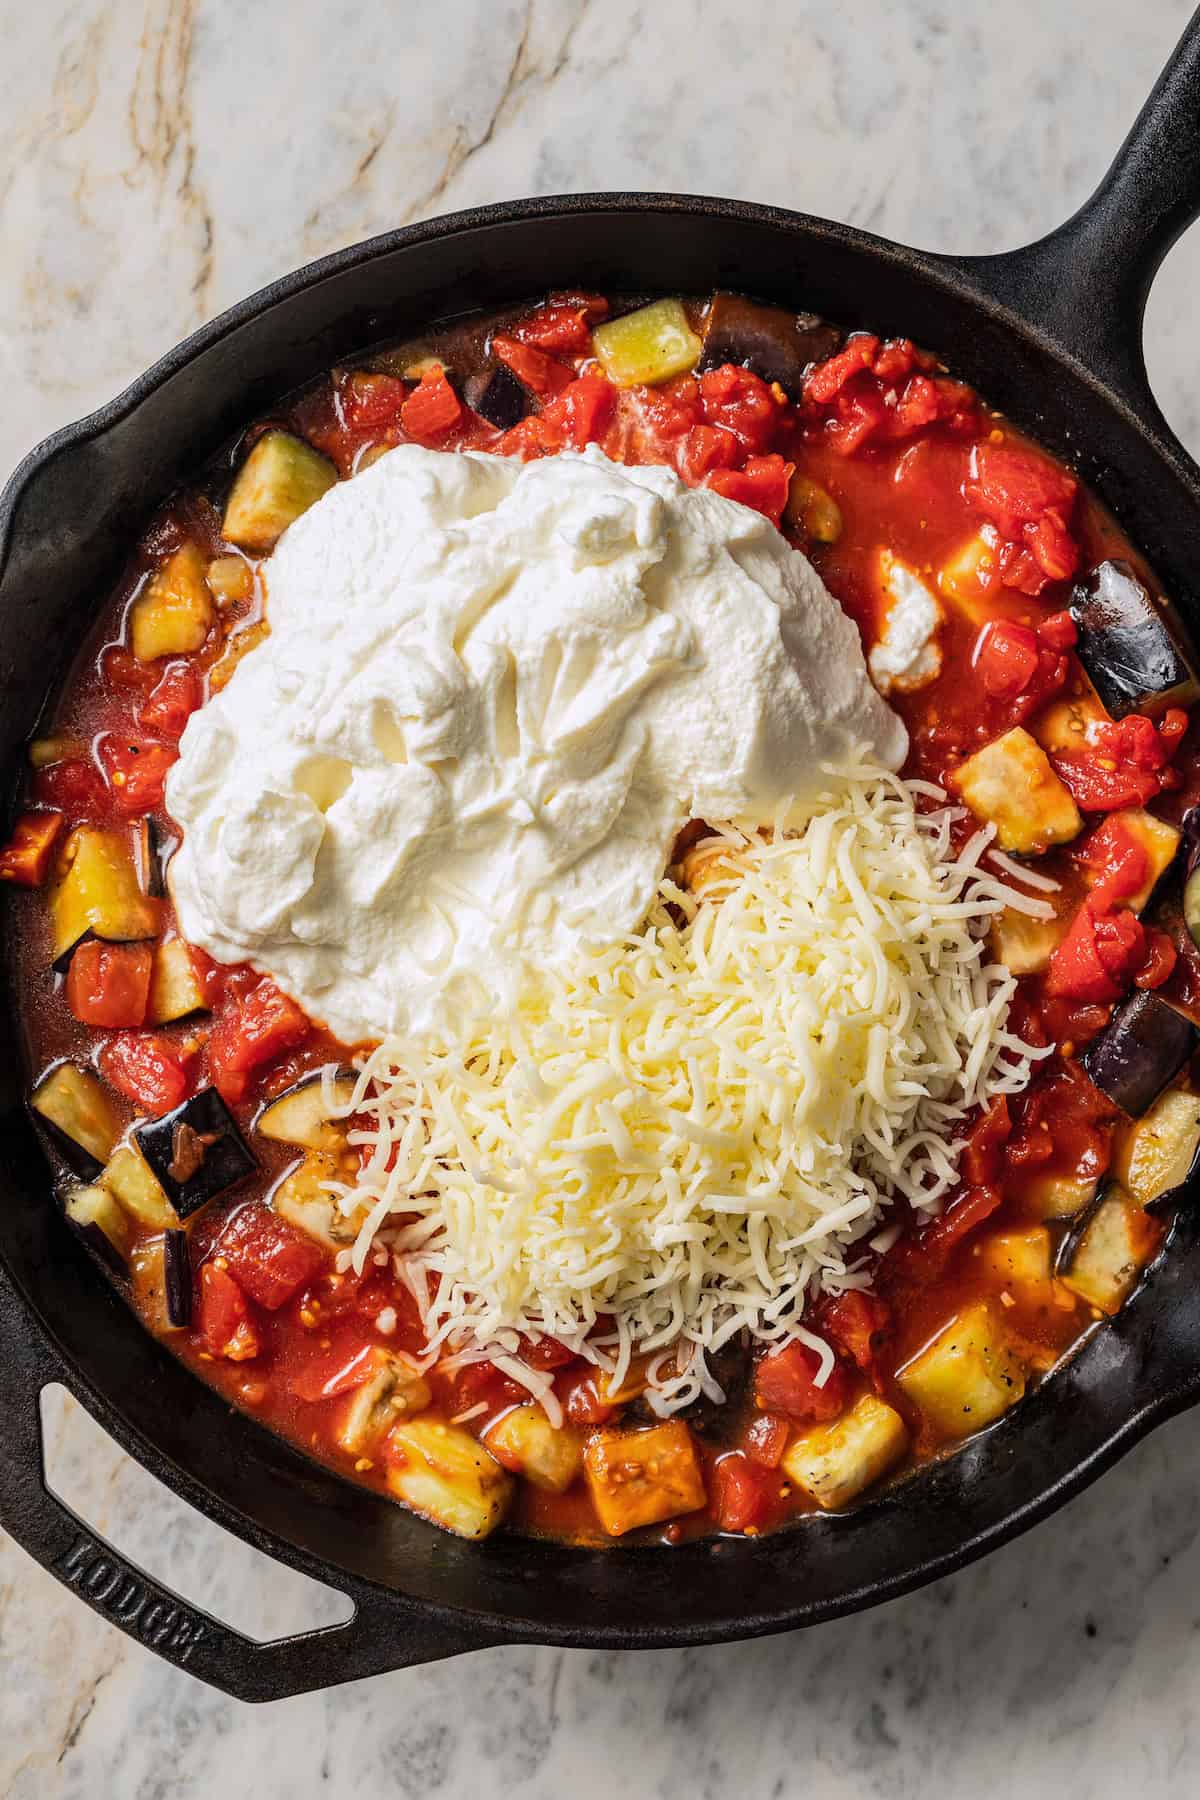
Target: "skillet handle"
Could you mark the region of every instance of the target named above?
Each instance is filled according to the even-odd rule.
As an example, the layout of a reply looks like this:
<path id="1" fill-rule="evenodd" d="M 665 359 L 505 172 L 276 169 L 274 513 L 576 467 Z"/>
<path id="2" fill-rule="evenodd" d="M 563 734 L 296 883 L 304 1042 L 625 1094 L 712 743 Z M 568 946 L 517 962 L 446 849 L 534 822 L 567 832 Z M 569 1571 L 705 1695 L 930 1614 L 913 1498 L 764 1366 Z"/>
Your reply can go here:
<path id="1" fill-rule="evenodd" d="M 344 1623 L 260 1643 L 171 1593 L 96 1534 L 46 1487 L 39 1396 L 46 1383 L 61 1382 L 86 1406 L 89 1401 L 18 1298 L 5 1269 L 0 1265 L 0 1492 L 0 1526 L 39 1563 L 113 1625 L 178 1668 L 245 1702 L 274 1700 L 387 1671 L 439 1660 L 493 1642 L 479 1633 L 433 1616 L 402 1597 L 350 1577 L 339 1577 L 339 1587 L 354 1601 L 354 1614 Z M 298 1556 L 287 1560 L 318 1580 L 328 1579 Z"/>
<path id="2" fill-rule="evenodd" d="M 1006 254 L 952 259 L 957 269 L 1072 353 L 1132 408 L 1176 453 L 1191 461 L 1166 423 L 1148 385 L 1142 349 L 1143 316 L 1150 288 L 1165 255 L 1200 211 L 1200 10 L 1194 15 L 1099 187 L 1077 212 L 1052 234 Z"/>

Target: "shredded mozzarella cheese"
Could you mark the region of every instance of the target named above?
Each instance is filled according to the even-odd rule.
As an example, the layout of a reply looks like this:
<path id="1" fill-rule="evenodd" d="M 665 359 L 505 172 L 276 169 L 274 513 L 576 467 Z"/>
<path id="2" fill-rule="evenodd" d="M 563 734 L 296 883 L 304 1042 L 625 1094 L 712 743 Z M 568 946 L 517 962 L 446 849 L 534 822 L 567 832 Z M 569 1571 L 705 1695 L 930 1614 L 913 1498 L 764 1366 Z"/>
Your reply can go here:
<path id="1" fill-rule="evenodd" d="M 992 833 L 978 831 L 957 857 L 950 836 L 959 813 L 929 784 L 908 784 L 871 762 L 827 771 L 829 784 L 787 830 L 750 836 L 725 828 L 726 866 L 698 904 L 667 881 L 641 931 L 617 943 L 582 948 L 567 968 L 523 970 L 509 1011 L 480 1020 L 455 1043 L 389 1038 L 368 1055 L 346 1105 L 365 1164 L 354 1185 L 333 1189 L 344 1214 L 367 1214 L 353 1254 L 360 1268 L 381 1225 L 402 1277 L 420 1301 L 429 1355 L 488 1356 L 556 1414 L 551 1377 L 521 1362 L 517 1333 L 553 1337 L 603 1366 L 619 1384 L 634 1353 L 651 1354 L 651 1404 L 666 1413 L 705 1393 L 722 1397 L 705 1358 L 744 1328 L 763 1343 L 799 1336 L 831 1368 L 831 1352 L 799 1322 L 810 1296 L 866 1285 L 860 1249 L 891 1240 L 885 1209 L 897 1195 L 932 1215 L 957 1181 L 958 1136 L 976 1109 L 1025 1087 L 1036 1051 L 1006 1029 L 1015 978 L 986 956 L 986 929 L 1014 892 L 980 864 Z"/>

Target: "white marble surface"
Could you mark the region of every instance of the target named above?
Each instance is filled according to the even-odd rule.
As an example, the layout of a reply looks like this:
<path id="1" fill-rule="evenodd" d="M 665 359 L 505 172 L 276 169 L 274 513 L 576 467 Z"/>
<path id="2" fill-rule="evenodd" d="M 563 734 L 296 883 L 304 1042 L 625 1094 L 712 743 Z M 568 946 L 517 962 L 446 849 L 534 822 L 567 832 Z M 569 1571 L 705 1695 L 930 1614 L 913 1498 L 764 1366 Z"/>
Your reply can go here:
<path id="1" fill-rule="evenodd" d="M 433 212 L 517 194 L 627 185 L 742 195 L 828 214 L 937 249 L 985 250 L 1033 236 L 1070 212 L 1100 173 L 1188 15 L 1188 0 L 1089 0 L 1087 8 L 1044 0 L 750 4 L 735 0 L 439 0 L 254 0 L 0 0 L 0 466 L 52 428 L 106 398 L 194 325 L 282 270 L 374 231 Z M 1199 1419 L 1169 1425 L 1065 1513 L 982 1565 L 869 1616 L 767 1643 L 626 1658 L 544 1650 L 501 1651 L 251 1711 L 177 1674 L 101 1622 L 8 1544 L 0 1545 L 0 1792 L 14 1800 L 162 1800 L 381 1793 L 503 1796 L 795 1795 L 821 1800 L 1185 1796 L 1200 1789 Z M 132 1466 L 60 1395 L 46 1405 L 55 1479 L 79 1510 L 192 1598 L 265 1635 L 330 1616 L 331 1600 L 212 1533 Z M 1171 258 L 1150 303 L 1149 360 L 1165 411 L 1194 449 L 1200 448 L 1200 378 L 1190 332 L 1200 232 Z"/>

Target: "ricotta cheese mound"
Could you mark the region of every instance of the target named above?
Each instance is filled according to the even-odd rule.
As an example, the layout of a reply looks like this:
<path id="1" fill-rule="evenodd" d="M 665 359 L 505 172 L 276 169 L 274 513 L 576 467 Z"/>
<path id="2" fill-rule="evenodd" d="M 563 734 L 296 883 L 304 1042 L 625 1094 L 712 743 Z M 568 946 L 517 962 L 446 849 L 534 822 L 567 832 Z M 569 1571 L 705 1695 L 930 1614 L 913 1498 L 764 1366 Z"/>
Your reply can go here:
<path id="1" fill-rule="evenodd" d="M 429 1352 L 500 1356 L 553 1408 L 548 1380 L 518 1358 L 519 1336 L 549 1335 L 622 1377 L 633 1353 L 647 1355 L 652 1405 L 666 1413 L 715 1387 L 706 1356 L 744 1327 L 764 1343 L 797 1336 L 821 1352 L 826 1374 L 833 1356 L 800 1322 L 808 1297 L 868 1285 L 867 1245 L 896 1195 L 932 1214 L 956 1182 L 960 1134 L 978 1107 L 1024 1087 L 1036 1056 L 1006 1025 L 1016 979 L 987 955 L 986 929 L 1006 903 L 1041 917 L 1046 902 L 1008 887 L 978 865 L 994 833 L 985 826 L 955 856 L 951 832 L 966 816 L 933 787 L 903 782 L 870 759 L 820 773 L 824 783 L 791 816 L 790 834 L 724 832 L 727 869 L 717 889 L 708 870 L 702 903 L 665 880 L 642 927 L 619 942 L 578 948 L 560 964 L 526 968 L 509 1008 L 480 1018 L 463 1037 L 438 1042 L 391 1036 L 363 1060 L 355 1094 L 342 1108 L 366 1160 L 354 1184 L 332 1188 L 347 1219 L 368 1209 L 349 1263 L 388 1247 L 423 1313 Z"/>
<path id="2" fill-rule="evenodd" d="M 910 692 L 929 684 L 941 673 L 942 653 L 938 635 L 943 616 L 938 600 L 909 566 L 885 549 L 879 557 L 881 582 L 888 601 L 881 637 L 868 654 L 870 676 L 881 693 Z"/>
<path id="3" fill-rule="evenodd" d="M 903 725 L 870 684 L 857 633 L 806 560 L 761 515 L 656 468 L 617 466 L 596 449 L 531 462 L 402 446 L 327 494 L 287 531 L 266 567 L 268 636 L 186 726 L 166 801 L 184 836 L 170 871 L 181 932 L 222 962 L 248 961 L 274 976 L 311 1014 L 350 1042 L 441 1028 L 504 1001 L 515 957 L 557 968 L 585 940 L 613 944 L 646 916 L 678 830 L 692 816 L 757 824 L 820 785 L 819 767 L 864 742 L 884 766 L 899 768 L 908 745 Z"/>

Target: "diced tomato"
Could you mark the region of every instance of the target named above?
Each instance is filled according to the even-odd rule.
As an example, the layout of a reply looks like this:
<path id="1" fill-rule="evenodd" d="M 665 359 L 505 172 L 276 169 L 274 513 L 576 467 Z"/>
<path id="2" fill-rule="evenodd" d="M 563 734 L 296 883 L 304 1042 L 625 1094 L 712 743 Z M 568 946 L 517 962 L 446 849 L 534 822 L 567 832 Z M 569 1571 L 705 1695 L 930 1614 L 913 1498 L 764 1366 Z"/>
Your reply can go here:
<path id="1" fill-rule="evenodd" d="M 744 458 L 744 448 L 738 438 L 724 427 L 700 424 L 689 430 L 679 452 L 678 466 L 680 475 L 691 484 L 698 484 L 713 470 L 735 468 Z"/>
<path id="2" fill-rule="evenodd" d="M 251 1319 L 246 1296 L 228 1271 L 211 1261 L 200 1267 L 195 1328 L 210 1355 L 233 1361 L 251 1360 L 260 1353 L 260 1339 Z"/>
<path id="3" fill-rule="evenodd" d="M 394 429 L 400 422 L 402 409 L 411 391 L 408 385 L 398 378 L 382 373 L 354 371 L 341 389 L 339 397 L 345 424 L 356 433 L 384 432 Z"/>
<path id="4" fill-rule="evenodd" d="M 888 408 L 876 383 L 856 383 L 839 395 L 834 414 L 826 426 L 826 435 L 833 448 L 841 455 L 848 457 L 854 454 L 873 437 L 877 436 L 888 423 Z"/>
<path id="5" fill-rule="evenodd" d="M 1170 937 L 1157 929 L 1148 929 L 1146 933 L 1146 952 L 1144 961 L 1134 976 L 1134 983 L 1139 989 L 1152 990 L 1163 985 L 1173 973 L 1178 957 L 1178 952 Z"/>
<path id="6" fill-rule="evenodd" d="M 315 1403 L 340 1396 L 356 1390 L 372 1379 L 378 1370 L 380 1353 L 376 1345 L 367 1343 L 347 1354 L 344 1346 L 306 1363 L 291 1378 L 291 1391 L 305 1403 Z"/>
<path id="7" fill-rule="evenodd" d="M 541 399 L 550 399 L 571 383 L 574 378 L 572 369 L 530 344 L 522 343 L 515 337 L 499 334 L 491 339 L 491 349 L 494 355 L 507 366 L 526 389 Z"/>
<path id="8" fill-rule="evenodd" d="M 569 1423 L 581 1427 L 604 1425 L 613 1417 L 616 1408 L 601 1400 L 595 1375 L 585 1367 L 567 1372 L 556 1379 L 555 1390 Z"/>
<path id="9" fill-rule="evenodd" d="M 732 432 L 753 458 L 768 450 L 774 438 L 782 412 L 781 402 L 763 380 L 748 369 L 728 364 L 704 373 L 700 379 L 701 404 L 705 422 Z"/>
<path id="10" fill-rule="evenodd" d="M 886 340 L 871 362 L 872 371 L 881 382 L 890 384 L 898 382 L 910 374 L 920 361 L 923 368 L 927 359 L 919 357 L 915 346 L 909 338 Z"/>
<path id="11" fill-rule="evenodd" d="M 592 373 L 572 382 L 552 401 L 545 406 L 541 415 L 542 430 L 557 434 L 560 446 L 569 446 L 581 450 L 602 436 L 612 416 L 616 401 L 616 390 L 604 376 Z"/>
<path id="12" fill-rule="evenodd" d="M 1049 583 L 1049 578 L 1036 560 L 1028 547 L 1023 542 L 1007 541 L 1000 545 L 997 558 L 998 572 L 1002 585 L 1032 597 L 1038 597 Z"/>
<path id="13" fill-rule="evenodd" d="M 969 472 L 962 489 L 964 499 L 997 525 L 1006 538 L 1018 540 L 1025 524 L 1037 524 L 1047 512 L 1054 511 L 1064 521 L 1070 514 L 1078 488 L 1077 480 L 1066 468 L 1029 447 L 985 442 L 975 445 L 970 453 Z"/>
<path id="14" fill-rule="evenodd" d="M 1146 934 L 1139 920 L 1128 911 L 1097 912 L 1089 899 L 1079 909 L 1066 936 L 1052 953 L 1045 979 L 1046 993 L 1053 997 L 1064 997 L 1095 1004 L 1117 1000 L 1146 956 Z"/>
<path id="15" fill-rule="evenodd" d="M 764 1357 L 758 1362 L 755 1373 L 755 1394 L 759 1407 L 799 1421 L 832 1419 L 844 1411 L 847 1395 L 847 1372 L 841 1364 L 835 1364 L 824 1384 L 818 1386 L 815 1379 L 820 1367 L 820 1360 L 814 1352 L 796 1339 L 783 1348 Z"/>
<path id="16" fill-rule="evenodd" d="M 1062 610 L 1049 615 L 1042 619 L 1037 626 L 1038 637 L 1047 647 L 1060 653 L 1069 650 L 1075 646 L 1078 640 L 1078 629 L 1069 611 Z"/>
<path id="17" fill-rule="evenodd" d="M 1119 812 L 1109 816 L 1091 833 L 1076 853 L 1079 863 L 1094 874 L 1094 883 L 1088 900 L 1093 910 L 1098 912 L 1112 910 L 1135 895 L 1144 887 L 1150 872 L 1149 858 L 1144 845 L 1127 826 L 1124 814 Z"/>
<path id="18" fill-rule="evenodd" d="M 1169 764 L 1186 726 L 1186 715 L 1178 709 L 1169 709 L 1158 723 L 1134 713 L 1119 721 L 1098 726 L 1087 749 L 1052 754 L 1053 765 L 1083 811 L 1113 811 L 1126 806 L 1143 806 L 1172 783 Z"/>
<path id="19" fill-rule="evenodd" d="M 110 1038 L 100 1049 L 98 1059 L 101 1072 L 115 1088 L 152 1116 L 159 1116 L 172 1110 L 186 1098 L 191 1084 L 187 1060 L 172 1040 L 158 1033 L 130 1031 Z"/>
<path id="20" fill-rule="evenodd" d="M 137 722 L 142 729 L 178 741 L 191 714 L 201 705 L 203 697 L 203 681 L 199 669 L 187 660 L 175 660 L 167 663 L 160 679 L 149 697 L 137 711 Z"/>
<path id="21" fill-rule="evenodd" d="M 1017 1169 L 1041 1166 L 1053 1160 L 1086 1179 L 1101 1176 L 1107 1168 L 1111 1152 L 1111 1128 L 1118 1115 L 1111 1102 L 1074 1066 L 1068 1064 L 1034 1086 L 1016 1105 L 1021 1113 L 1005 1154 L 1008 1164 Z"/>
<path id="22" fill-rule="evenodd" d="M 771 1497 L 778 1491 L 778 1478 L 769 1471 L 752 1463 L 739 1452 L 733 1451 L 720 1458 L 714 1469 L 715 1511 L 719 1528 L 727 1532 L 752 1533 L 761 1528 L 769 1513 Z"/>
<path id="23" fill-rule="evenodd" d="M 535 1341 L 522 1333 L 518 1357 L 531 1368 L 539 1370 L 554 1370 L 568 1366 L 577 1360 L 575 1353 L 553 1337 L 543 1336 Z"/>
<path id="24" fill-rule="evenodd" d="M 830 1297 L 822 1301 L 815 1314 L 814 1329 L 830 1338 L 835 1346 L 863 1370 L 872 1370 L 892 1322 L 891 1308 L 877 1296 L 850 1289 L 841 1295 Z"/>
<path id="25" fill-rule="evenodd" d="M 590 301 L 581 297 L 571 297 L 563 300 L 551 300 L 512 327 L 512 336 L 543 351 L 573 355 L 587 355 L 591 350 L 591 323 L 605 317 L 608 304 L 595 297 Z M 602 308 L 599 312 L 595 309 L 598 302 Z"/>
<path id="26" fill-rule="evenodd" d="M 803 400 L 811 406 L 824 406 L 836 397 L 848 381 L 865 370 L 873 369 L 881 341 L 869 333 L 855 333 L 842 350 L 809 371 L 804 383 Z M 894 379 L 890 372 L 884 379 Z M 887 365 L 890 371 L 893 364 L 889 361 Z"/>
<path id="27" fill-rule="evenodd" d="M 1067 528 L 1061 512 L 1049 509 L 1040 519 L 1024 528 L 1023 536 L 1032 557 L 1049 581 L 1067 581 L 1075 574 L 1080 558 L 1079 547 Z"/>
<path id="28" fill-rule="evenodd" d="M 951 1201 L 942 1214 L 919 1232 L 901 1239 L 884 1258 L 880 1268 L 890 1277 L 926 1282 L 937 1279 L 945 1272 L 952 1250 L 1001 1206 L 1002 1194 L 1000 1187 L 985 1184 L 967 1188 Z"/>
<path id="29" fill-rule="evenodd" d="M 98 753 L 106 773 L 114 807 L 123 815 L 129 817 L 141 816 L 163 804 L 165 776 L 178 757 L 177 749 L 158 743 L 133 741 L 126 737 L 108 733 L 99 740 Z"/>
<path id="30" fill-rule="evenodd" d="M 907 383 L 892 411 L 891 432 L 894 437 L 901 438 L 911 435 L 932 423 L 939 417 L 941 406 L 939 392 L 934 382 L 924 375 L 914 375 Z"/>
<path id="31" fill-rule="evenodd" d="M 276 1311 L 325 1266 L 325 1251 L 314 1241 L 302 1235 L 262 1203 L 255 1202 L 241 1207 L 228 1221 L 217 1242 L 216 1249 L 246 1294 L 268 1311 Z"/>
<path id="32" fill-rule="evenodd" d="M 467 1411 L 482 1403 L 491 1414 L 529 1399 L 529 1390 L 521 1383 L 506 1375 L 490 1361 L 483 1360 L 466 1366 L 449 1375 L 454 1413 Z"/>
<path id="33" fill-rule="evenodd" d="M 764 1468 L 773 1469 L 778 1467 L 786 1448 L 790 1430 L 787 1420 L 773 1413 L 760 1411 L 752 1418 L 743 1435 L 742 1446 L 746 1455 L 753 1462 Z"/>
<path id="34" fill-rule="evenodd" d="M 34 800 L 41 805 L 59 810 L 73 821 L 94 820 L 108 814 L 110 795 L 103 776 L 93 763 L 79 759 L 71 759 L 39 769 L 33 778 L 32 789 Z"/>
<path id="35" fill-rule="evenodd" d="M 41 887 L 49 872 L 55 848 L 65 823 L 64 813 L 56 811 L 31 811 L 21 815 L 15 823 L 12 836 L 0 852 L 0 879 L 31 888 Z"/>
<path id="36" fill-rule="evenodd" d="M 987 693 L 996 699 L 1011 700 L 1028 687 L 1038 669 L 1039 647 L 1037 635 L 1031 627 L 1005 620 L 993 620 L 983 627 L 976 641 L 973 658 L 974 666 Z"/>
<path id="37" fill-rule="evenodd" d="M 638 413 L 654 448 L 658 450 L 673 444 L 703 422 L 704 417 L 699 380 L 688 374 L 655 387 L 643 387 L 636 390 Z M 740 461 L 742 448 L 738 440 Z"/>
<path id="38" fill-rule="evenodd" d="M 150 946 L 142 943 L 111 943 L 90 939 L 78 945 L 71 959 L 65 985 L 65 995 L 70 1011 L 82 1022 L 106 1028 L 140 1028 L 145 1022 L 149 1001 L 153 956 Z"/>
<path id="39" fill-rule="evenodd" d="M 1012 1123 L 1007 1096 L 1001 1095 L 977 1119 L 968 1136 L 960 1157 L 959 1165 L 963 1179 L 968 1186 L 990 1185 L 999 1180 L 1002 1167 L 1003 1148 L 1012 1132 Z"/>
<path id="40" fill-rule="evenodd" d="M 106 686 L 116 691 L 127 690 L 148 694 L 157 683 L 159 672 L 154 665 L 141 662 L 125 645 L 114 644 L 107 647 L 100 657 L 101 672 Z"/>
<path id="41" fill-rule="evenodd" d="M 260 979 L 251 991 L 238 998 L 220 1015 L 208 1041 L 208 1060 L 212 1078 L 223 1098 L 233 1104 L 245 1098 L 251 1072 L 301 1043 L 312 1027 L 302 1009 L 268 979 Z"/>
<path id="42" fill-rule="evenodd" d="M 458 396 L 444 373 L 439 369 L 426 373 L 401 407 L 401 422 L 406 433 L 420 443 L 430 443 L 440 439 L 461 421 L 463 410 Z"/>
<path id="43" fill-rule="evenodd" d="M 777 528 L 780 524 L 795 466 L 777 454 L 765 456 L 751 456 L 742 469 L 716 469 L 707 477 L 707 484 L 711 490 L 763 513 Z"/>

